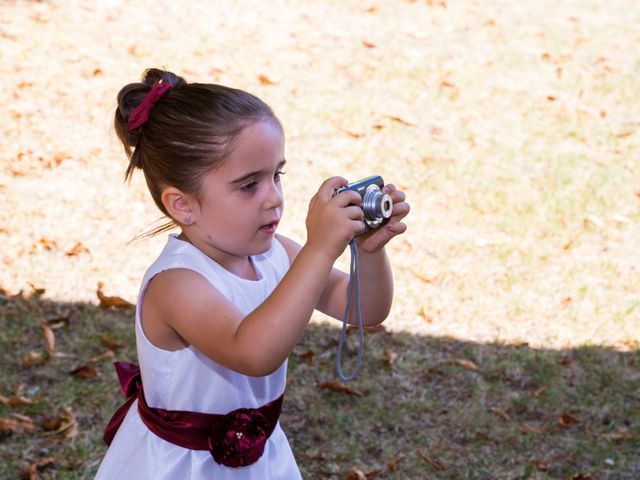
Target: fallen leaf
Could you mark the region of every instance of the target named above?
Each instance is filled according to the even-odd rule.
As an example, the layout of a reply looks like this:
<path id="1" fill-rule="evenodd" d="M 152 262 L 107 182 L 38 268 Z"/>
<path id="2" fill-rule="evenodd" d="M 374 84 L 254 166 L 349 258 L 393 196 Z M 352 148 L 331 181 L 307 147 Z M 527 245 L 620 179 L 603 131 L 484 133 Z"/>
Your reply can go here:
<path id="1" fill-rule="evenodd" d="M 65 252 L 66 257 L 67 256 L 76 256 L 82 253 L 90 253 L 89 249 L 79 242 L 78 241 L 75 245 Z"/>
<path id="2" fill-rule="evenodd" d="M 43 363 L 42 353 L 33 351 L 30 351 L 23 359 L 22 366 L 23 364 L 23 368 L 28 368 L 34 365 L 38 365 Z"/>
<path id="3" fill-rule="evenodd" d="M 634 436 L 628 429 L 624 427 L 620 427 L 614 432 L 600 435 L 600 438 L 610 441 L 616 442 L 621 441 L 634 440 Z"/>
<path id="4" fill-rule="evenodd" d="M 352 467 L 349 472 L 347 478 L 347 480 L 367 480 L 367 477 L 363 471 L 354 467 Z"/>
<path id="5" fill-rule="evenodd" d="M 315 352 L 310 349 L 305 352 L 299 355 L 299 359 L 303 362 L 310 364 L 312 363 L 315 357 Z"/>
<path id="6" fill-rule="evenodd" d="M 440 471 L 445 470 L 446 467 L 441 462 L 436 459 L 430 457 L 426 452 L 420 451 L 419 452 L 419 456 L 428 463 L 437 471 Z"/>
<path id="7" fill-rule="evenodd" d="M 124 347 L 125 345 L 124 343 L 116 342 L 108 337 L 104 335 L 103 334 L 100 338 L 100 339 L 103 345 L 107 348 L 113 351 L 119 350 L 120 349 Z"/>
<path id="8" fill-rule="evenodd" d="M 105 360 L 113 359 L 114 357 L 114 353 L 112 350 L 108 350 L 108 351 L 90 358 L 88 362 L 89 363 L 98 363 Z"/>
<path id="9" fill-rule="evenodd" d="M 331 380 L 317 385 L 318 388 L 330 390 L 335 392 L 344 393 L 361 397 L 364 396 L 362 392 L 340 381 L 336 380 Z"/>
<path id="10" fill-rule="evenodd" d="M 576 417 L 571 414 L 567 412 L 563 412 L 559 418 L 558 421 L 559 426 L 563 427 L 564 428 L 568 428 L 574 425 L 579 423 L 579 421 Z"/>
<path id="11" fill-rule="evenodd" d="M 265 75 L 262 74 L 257 77 L 262 85 L 274 85 L 277 83 L 275 82 Z"/>
<path id="12" fill-rule="evenodd" d="M 384 360 L 386 364 L 390 366 L 394 364 L 398 357 L 398 354 L 389 349 L 385 349 L 384 352 Z"/>
<path id="13" fill-rule="evenodd" d="M 15 407 L 30 406 L 34 404 L 35 402 L 34 401 L 23 396 L 17 393 L 7 399 L 7 404 L 10 406 Z"/>
<path id="14" fill-rule="evenodd" d="M 97 370 L 92 366 L 88 365 L 84 365 L 69 372 L 72 375 L 77 378 L 84 379 L 94 379 L 99 377 Z"/>
<path id="15" fill-rule="evenodd" d="M 543 434 L 545 430 L 544 429 L 543 427 L 539 427 L 539 426 L 524 422 L 519 428 L 522 433 L 524 433 Z"/>
<path id="16" fill-rule="evenodd" d="M 490 411 L 507 421 L 511 421 L 511 418 L 505 410 L 498 407 L 494 407 L 490 408 Z"/>
<path id="17" fill-rule="evenodd" d="M 43 332 L 45 340 L 45 346 L 47 353 L 49 357 L 53 357 L 55 349 L 55 335 L 51 327 L 48 326 L 45 322 L 41 320 L 41 325 L 43 329 Z"/>
<path id="18" fill-rule="evenodd" d="M 43 429 L 52 430 L 48 435 L 59 435 L 68 441 L 72 441 L 77 437 L 78 433 L 77 421 L 73 410 L 69 407 L 64 407 L 62 414 L 58 417 L 46 419 L 43 423 Z"/>
<path id="19" fill-rule="evenodd" d="M 457 359 L 453 361 L 460 366 L 468 370 L 474 371 L 478 371 L 478 366 L 472 361 L 465 359 Z"/>
<path id="20" fill-rule="evenodd" d="M 105 285 L 101 282 L 98 282 L 97 295 L 100 301 L 100 308 L 131 309 L 135 309 L 135 305 L 119 297 L 115 296 L 107 296 L 103 294 L 102 289 Z"/>
<path id="21" fill-rule="evenodd" d="M 38 241 L 37 243 L 41 245 L 45 250 L 49 250 L 49 251 L 54 249 L 57 248 L 57 243 L 53 240 L 48 239 L 44 237 L 41 237 Z"/>
<path id="22" fill-rule="evenodd" d="M 570 479 L 568 480 L 594 480 L 594 477 L 589 473 L 577 473 L 568 478 Z"/>
<path id="23" fill-rule="evenodd" d="M 415 123 L 410 122 L 400 117 L 401 116 L 390 115 L 389 117 L 391 120 L 406 126 L 415 126 Z"/>
<path id="24" fill-rule="evenodd" d="M 398 464 L 405 458 L 405 454 L 399 454 L 399 455 L 391 459 L 387 462 L 387 467 L 390 472 L 394 472 L 398 469 Z"/>
<path id="25" fill-rule="evenodd" d="M 540 396 L 540 395 L 546 391 L 547 387 L 548 386 L 542 386 L 534 391 L 533 394 L 536 397 Z"/>
<path id="26" fill-rule="evenodd" d="M 613 135 L 616 136 L 618 138 L 625 138 L 630 136 L 634 134 L 636 132 L 633 130 L 624 130 Z"/>
<path id="27" fill-rule="evenodd" d="M 527 463 L 542 471 L 546 471 L 551 467 L 550 463 L 544 460 L 536 459 L 532 459 L 527 462 Z"/>
<path id="28" fill-rule="evenodd" d="M 556 97 L 552 95 L 548 95 L 546 98 L 547 101 L 552 102 L 556 100 Z"/>
<path id="29" fill-rule="evenodd" d="M 371 49 L 372 48 L 376 48 L 376 45 L 374 43 L 367 41 L 362 41 L 362 45 L 367 48 Z"/>
<path id="30" fill-rule="evenodd" d="M 43 470 L 48 467 L 54 464 L 54 460 L 53 457 L 45 457 L 31 464 L 28 468 L 26 472 L 29 480 L 38 480 L 38 471 Z"/>
<path id="31" fill-rule="evenodd" d="M 53 330 L 65 327 L 65 328 L 69 326 L 71 314 L 70 312 L 66 312 L 62 314 L 54 317 L 45 319 L 45 323 Z"/>
<path id="32" fill-rule="evenodd" d="M 32 419 L 26 416 L 15 413 L 13 413 L 7 417 L 0 417 L 0 433 L 31 433 L 35 432 L 35 425 Z"/>

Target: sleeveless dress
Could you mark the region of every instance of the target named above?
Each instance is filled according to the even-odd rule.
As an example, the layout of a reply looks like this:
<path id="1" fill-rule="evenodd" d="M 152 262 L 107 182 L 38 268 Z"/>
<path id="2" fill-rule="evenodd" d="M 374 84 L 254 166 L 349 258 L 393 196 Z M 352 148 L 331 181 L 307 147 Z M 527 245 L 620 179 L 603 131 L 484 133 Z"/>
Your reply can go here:
<path id="1" fill-rule="evenodd" d="M 238 408 L 257 408 L 279 397 L 285 390 L 287 360 L 272 374 L 262 377 L 247 376 L 224 367 L 209 359 L 192 346 L 176 351 L 167 351 L 154 346 L 143 333 L 140 314 L 143 297 L 150 280 L 161 271 L 176 268 L 190 269 L 202 275 L 245 315 L 249 314 L 268 297 L 289 268 L 289 257 L 280 242 L 274 238 L 271 249 L 266 253 L 251 257 L 258 279 L 254 281 L 243 279 L 229 272 L 192 245 L 170 233 L 166 247 L 145 274 L 138 298 L 135 325 L 137 352 L 145 395 L 149 406 L 166 409 L 225 414 Z M 135 400 L 106 453 L 96 476 L 98 480 L 152 479 L 157 480 L 208 479 L 225 480 L 290 480 L 301 479 L 293 454 L 279 422 L 266 443 L 263 455 L 254 463 L 244 467 L 232 468 L 217 464 L 208 451 L 190 450 L 165 441 L 150 431 L 140 418 Z"/>

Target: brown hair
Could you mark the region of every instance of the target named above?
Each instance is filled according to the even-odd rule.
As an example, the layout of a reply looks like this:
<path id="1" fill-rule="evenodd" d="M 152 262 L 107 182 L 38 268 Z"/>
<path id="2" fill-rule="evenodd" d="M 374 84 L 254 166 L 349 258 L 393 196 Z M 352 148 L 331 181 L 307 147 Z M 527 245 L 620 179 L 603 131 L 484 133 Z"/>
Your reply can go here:
<path id="1" fill-rule="evenodd" d="M 125 180 L 130 178 L 135 168 L 142 169 L 152 198 L 164 215 L 169 216 L 161 200 L 162 190 L 170 185 L 187 193 L 199 196 L 202 179 L 206 174 L 220 165 L 231 150 L 233 141 L 246 126 L 261 120 L 272 120 L 281 126 L 270 107 L 257 97 L 244 91 L 215 84 L 188 83 L 181 77 L 167 71 L 153 68 L 145 71 L 141 83 L 132 83 L 123 87 L 118 94 L 114 123 L 116 132 L 123 145 L 130 162 L 125 173 Z M 153 107 L 146 123 L 131 133 L 126 130 L 129 117 L 155 83 L 170 83 L 173 87 L 164 94 Z M 170 222 L 143 236 L 155 234 L 173 227 L 176 222 Z"/>

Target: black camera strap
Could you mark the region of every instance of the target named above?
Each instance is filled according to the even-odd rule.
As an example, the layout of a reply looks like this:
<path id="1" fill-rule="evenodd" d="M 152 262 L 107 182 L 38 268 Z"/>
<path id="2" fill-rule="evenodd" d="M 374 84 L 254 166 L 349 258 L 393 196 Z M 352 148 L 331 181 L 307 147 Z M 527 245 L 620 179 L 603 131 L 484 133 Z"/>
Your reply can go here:
<path id="1" fill-rule="evenodd" d="M 347 302 L 343 319 L 343 324 L 337 352 L 337 373 L 339 378 L 346 382 L 351 381 L 359 375 L 361 367 L 364 347 L 364 334 L 361 316 L 360 307 L 359 273 L 358 262 L 358 249 L 354 238 L 350 243 L 351 258 Z M 350 375 L 345 376 L 342 370 L 342 361 L 343 351 L 346 339 L 347 325 L 352 302 L 355 295 L 356 313 L 356 317 L 359 335 L 359 349 L 355 369 Z"/>

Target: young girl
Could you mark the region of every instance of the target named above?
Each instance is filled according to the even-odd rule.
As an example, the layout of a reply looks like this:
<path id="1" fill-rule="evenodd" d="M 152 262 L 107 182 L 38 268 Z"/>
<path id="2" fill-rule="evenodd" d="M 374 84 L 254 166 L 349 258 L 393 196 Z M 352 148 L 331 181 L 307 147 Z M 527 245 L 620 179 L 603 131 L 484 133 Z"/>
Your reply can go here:
<path id="1" fill-rule="evenodd" d="M 334 192 L 348 181 L 338 176 L 325 180 L 311 200 L 306 221 L 307 241 L 303 246 L 275 232 L 283 212 L 282 174 L 285 164 L 283 128 L 271 109 L 259 99 L 243 91 L 218 85 L 190 83 L 172 73 L 150 68 L 140 83 L 127 84 L 119 93 L 114 126 L 130 160 L 126 173 L 127 179 L 136 167 L 142 169 L 155 204 L 182 232 L 169 235 L 166 247 L 144 275 L 137 303 L 135 330 L 141 380 L 133 364 L 117 364 L 120 380 L 129 400 L 116 412 L 104 436 L 110 446 L 98 472 L 97 479 L 220 479 L 289 480 L 301 477 L 278 418 L 285 387 L 287 358 L 300 338 L 315 308 L 341 320 L 347 299 L 348 275 L 331 267 L 353 237 L 364 229 L 359 194 L 350 191 Z M 410 210 L 403 193 L 390 184 L 384 188 L 395 203 L 388 223 L 357 238 L 360 254 L 361 300 L 366 307 L 365 325 L 382 323 L 391 308 L 393 287 L 392 274 L 383 246 L 406 229 L 402 219 Z"/>

